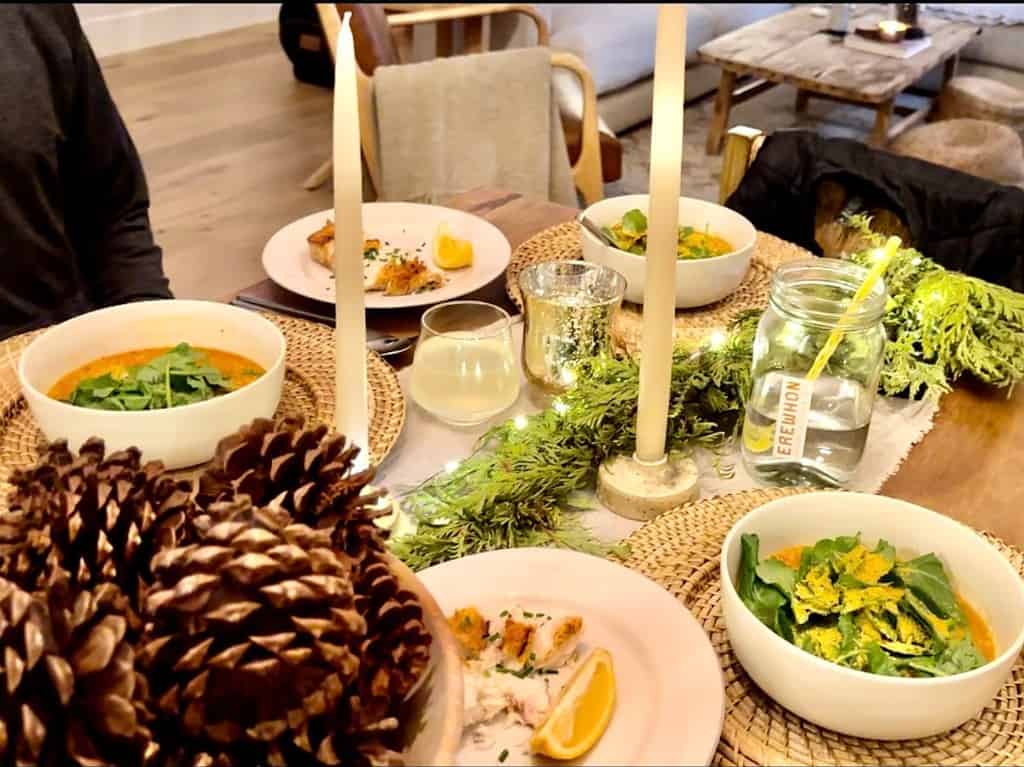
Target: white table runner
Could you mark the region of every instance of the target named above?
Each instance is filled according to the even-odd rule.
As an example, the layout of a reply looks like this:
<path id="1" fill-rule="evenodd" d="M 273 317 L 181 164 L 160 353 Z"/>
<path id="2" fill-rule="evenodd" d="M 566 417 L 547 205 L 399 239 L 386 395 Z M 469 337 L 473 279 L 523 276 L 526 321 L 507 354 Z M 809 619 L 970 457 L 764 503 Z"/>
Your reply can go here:
<path id="1" fill-rule="evenodd" d="M 544 409 L 551 399 L 523 377 L 521 393 L 513 407 L 488 422 L 476 427 L 462 428 L 447 425 L 420 408 L 408 395 L 411 370 L 410 365 L 398 375 L 407 399 L 407 421 L 397 445 L 379 470 L 376 482 L 397 495 L 410 489 L 455 461 L 461 461 L 470 455 L 478 439 L 490 428 L 520 414 L 532 414 Z M 934 402 L 877 397 L 863 460 L 847 489 L 872 493 L 877 492 L 888 478 L 895 473 L 913 446 L 931 429 L 938 406 Z M 711 457 L 703 453 L 697 454 L 702 498 L 764 487 L 749 476 L 741 460 L 737 446 L 730 459 L 735 465 L 735 474 L 729 479 L 722 479 L 712 466 Z M 587 523 L 598 536 L 611 540 L 623 539 L 642 523 L 623 518 L 603 508 L 584 513 Z M 521 318 L 516 318 L 513 328 L 513 344 L 521 350 L 523 327 Z"/>

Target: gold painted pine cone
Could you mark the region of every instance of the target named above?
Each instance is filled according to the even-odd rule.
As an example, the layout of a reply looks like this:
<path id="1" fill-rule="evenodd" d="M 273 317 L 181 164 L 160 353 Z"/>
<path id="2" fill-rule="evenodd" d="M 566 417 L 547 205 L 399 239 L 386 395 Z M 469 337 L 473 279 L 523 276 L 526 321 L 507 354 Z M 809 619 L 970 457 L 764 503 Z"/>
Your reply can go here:
<path id="1" fill-rule="evenodd" d="M 298 524 L 280 507 L 255 508 L 247 498 L 216 503 L 194 521 L 196 542 L 159 553 L 152 562 L 155 583 L 144 602 L 150 625 L 139 652 L 140 666 L 148 673 L 162 743 L 181 742 L 180 764 L 201 767 L 238 767 L 260 765 L 296 767 L 364 763 L 397 757 L 381 739 L 398 724 L 390 720 L 356 728 L 349 723 L 347 698 L 360 680 L 359 648 L 366 637 L 366 621 L 356 612 L 350 562 L 332 551 L 329 533 Z"/>
<path id="2" fill-rule="evenodd" d="M 66 574 L 55 573 L 45 592 L 31 595 L 7 579 L 0 579 L 0 640 L 3 662 L 3 679 L 0 683 L 0 763 L 6 767 L 135 767 L 150 763 L 158 750 L 146 726 L 145 682 L 134 670 L 134 650 L 126 638 L 127 622 L 118 609 L 124 598 L 113 584 L 101 584 L 91 591 L 78 589 L 68 582 Z"/>
<path id="3" fill-rule="evenodd" d="M 30 591 L 37 589 L 57 566 L 67 571 L 74 582 L 83 586 L 106 582 L 116 583 L 137 606 L 140 585 L 150 580 L 149 561 L 159 549 L 175 544 L 178 528 L 193 507 L 190 483 L 166 476 L 161 462 L 142 463 L 139 449 L 131 448 L 106 455 L 103 441 L 94 437 L 83 444 L 77 456 L 69 450 L 66 441 L 53 442 L 35 467 L 14 472 L 10 481 L 14 487 L 9 498 L 9 511 L 0 517 L 0 574 Z"/>
<path id="4" fill-rule="evenodd" d="M 204 507 L 217 500 L 229 500 L 241 495 L 248 495 L 255 506 L 264 506 L 275 500 L 297 520 L 312 527 L 333 528 L 339 518 L 350 515 L 358 509 L 372 517 L 384 513 L 370 511 L 378 496 L 374 494 L 360 495 L 373 476 L 373 469 L 355 472 L 352 463 L 361 450 L 342 435 L 330 433 L 326 426 L 305 429 L 302 417 L 284 417 L 277 420 L 257 419 L 219 443 L 211 467 L 200 476 L 197 502 Z"/>

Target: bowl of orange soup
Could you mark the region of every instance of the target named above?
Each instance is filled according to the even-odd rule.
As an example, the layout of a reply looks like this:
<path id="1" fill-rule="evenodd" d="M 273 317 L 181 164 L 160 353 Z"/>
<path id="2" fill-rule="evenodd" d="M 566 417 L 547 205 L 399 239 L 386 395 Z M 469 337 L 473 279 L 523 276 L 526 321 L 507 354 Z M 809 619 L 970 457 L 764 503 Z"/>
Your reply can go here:
<path id="1" fill-rule="evenodd" d="M 779 498 L 755 509 L 735 523 L 723 544 L 720 573 L 722 610 L 732 651 L 751 679 L 768 695 L 799 716 L 821 726 L 855 737 L 885 740 L 922 739 L 952 730 L 979 714 L 1002 689 L 1024 646 L 1024 582 L 1011 562 L 983 536 L 953 519 L 901 500 L 859 493 L 817 492 Z"/>
<path id="2" fill-rule="evenodd" d="M 675 307 L 680 308 L 700 307 L 721 300 L 736 290 L 742 282 L 750 266 L 756 240 L 756 230 L 749 220 L 725 206 L 694 198 L 680 197 L 678 209 L 679 234 L 675 270 Z M 620 273 L 626 280 L 625 301 L 643 304 L 646 279 L 646 231 L 649 197 L 646 193 L 608 198 L 589 206 L 583 214 L 607 234 L 617 247 L 609 246 L 583 226 L 579 227 L 584 260 L 610 267 Z"/>
<path id="3" fill-rule="evenodd" d="M 161 460 L 171 470 L 203 463 L 212 457 L 219 440 L 255 418 L 272 416 L 279 404 L 284 379 L 286 342 L 279 328 L 259 314 L 223 303 L 187 300 L 160 300 L 127 304 L 94 311 L 49 328 L 29 344 L 18 363 L 18 375 L 24 397 L 41 431 L 48 440 L 66 439 L 73 450 L 93 436 L 102 438 L 110 451 L 137 446 L 147 460 Z"/>

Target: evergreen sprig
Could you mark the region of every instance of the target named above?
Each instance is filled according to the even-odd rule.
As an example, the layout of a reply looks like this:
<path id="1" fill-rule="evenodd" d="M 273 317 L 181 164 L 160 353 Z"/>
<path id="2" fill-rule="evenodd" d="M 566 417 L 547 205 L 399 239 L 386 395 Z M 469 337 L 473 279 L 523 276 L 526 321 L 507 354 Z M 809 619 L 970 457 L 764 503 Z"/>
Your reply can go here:
<path id="1" fill-rule="evenodd" d="M 913 398 L 924 392 L 936 396 L 950 390 L 951 384 L 967 373 L 990 385 L 1011 388 L 1024 377 L 1024 295 L 980 279 L 945 269 L 913 248 L 899 250 L 884 276 L 890 299 L 883 320 L 888 336 L 881 385 L 882 392 L 891 395 L 907 394 Z M 875 247 L 880 247 L 885 237 L 871 231 L 869 216 L 854 215 L 845 217 L 845 223 L 863 233 L 873 247 L 852 256 L 852 260 L 864 266 L 870 266 Z"/>
<path id="2" fill-rule="evenodd" d="M 482 437 L 476 451 L 453 471 L 434 476 L 404 497 L 405 508 L 417 524 L 417 531 L 393 542 L 395 553 L 415 569 L 486 550 L 510 547 L 556 545 L 599 554 L 613 553 L 617 547 L 598 540 L 583 526 L 578 512 L 570 511 L 573 493 L 593 484 L 598 465 L 610 455 L 634 452 L 639 370 L 636 360 L 600 357 L 585 362 L 577 374 L 578 385 L 541 413 L 504 423 Z M 674 353 L 667 443 L 673 451 L 685 451 L 697 446 L 715 450 L 723 448 L 739 429 L 750 384 L 750 363 L 758 312 L 741 316 L 726 335 L 698 348 L 680 348 Z"/>

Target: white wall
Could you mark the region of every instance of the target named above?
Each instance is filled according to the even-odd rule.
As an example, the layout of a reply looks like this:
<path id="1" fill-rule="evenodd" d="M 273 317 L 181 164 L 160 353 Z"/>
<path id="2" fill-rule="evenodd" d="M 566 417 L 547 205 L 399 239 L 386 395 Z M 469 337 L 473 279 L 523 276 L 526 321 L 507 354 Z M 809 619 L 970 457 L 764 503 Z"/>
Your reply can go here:
<path id="1" fill-rule="evenodd" d="M 199 3 L 156 4 L 76 3 L 75 6 L 85 31 L 98 57 L 210 34 L 229 29 L 276 20 L 281 4 L 235 4 Z"/>

